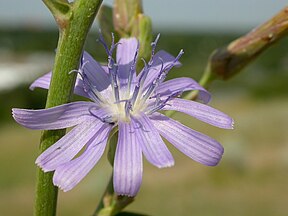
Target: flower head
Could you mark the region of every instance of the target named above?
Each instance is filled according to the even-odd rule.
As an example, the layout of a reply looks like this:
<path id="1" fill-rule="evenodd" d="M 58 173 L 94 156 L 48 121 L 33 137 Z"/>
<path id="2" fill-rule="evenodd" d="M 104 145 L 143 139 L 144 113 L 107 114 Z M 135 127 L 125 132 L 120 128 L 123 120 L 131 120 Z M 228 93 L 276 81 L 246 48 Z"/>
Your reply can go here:
<path id="1" fill-rule="evenodd" d="M 176 110 L 192 116 L 202 121 L 215 126 L 228 129 L 233 127 L 233 120 L 225 114 L 204 104 L 178 98 L 183 91 L 198 90 L 200 99 L 205 103 L 209 102 L 211 96 L 207 91 L 191 78 L 178 78 L 165 81 L 166 75 L 175 66 L 180 66 L 179 59 L 183 53 L 182 49 L 176 58 L 164 51 L 154 52 L 159 35 L 152 44 L 152 52 L 151 57 L 140 73 L 136 74 L 136 64 L 138 60 L 139 45 L 137 39 L 133 38 L 121 39 L 116 45 L 113 41 L 111 47 L 107 46 L 100 36 L 100 41 L 106 50 L 108 57 L 108 65 L 102 66 L 86 52 L 83 53 L 80 68 L 75 72 L 79 73 L 75 86 L 74 93 L 86 97 L 92 101 L 73 102 L 47 109 L 37 110 L 13 109 L 13 117 L 20 124 L 30 129 L 50 130 L 75 127 L 37 158 L 36 164 L 42 168 L 44 172 L 54 171 L 53 183 L 65 191 L 70 190 L 83 179 L 103 155 L 110 132 L 114 127 L 118 127 L 119 133 L 114 162 L 114 191 L 119 195 L 135 196 L 139 190 L 142 180 L 142 153 L 151 164 L 160 168 L 174 166 L 174 160 L 172 156 L 161 137 L 162 136 L 182 152 L 196 161 L 209 166 L 217 165 L 223 155 L 223 147 L 215 140 L 205 135 L 195 131 L 168 117 L 157 111 L 164 110 Z M 49 88 L 51 72 L 38 79 L 30 86 L 31 90 L 36 87 Z M 116 61 L 112 54 L 116 48 Z M 77 156 L 83 147 L 85 149 L 83 153 Z"/>

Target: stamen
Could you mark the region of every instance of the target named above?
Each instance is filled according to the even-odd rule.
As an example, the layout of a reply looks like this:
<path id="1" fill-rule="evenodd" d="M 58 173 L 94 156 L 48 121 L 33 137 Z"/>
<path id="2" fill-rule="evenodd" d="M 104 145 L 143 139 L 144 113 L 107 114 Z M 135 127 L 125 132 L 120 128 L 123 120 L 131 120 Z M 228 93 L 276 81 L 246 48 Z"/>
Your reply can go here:
<path id="1" fill-rule="evenodd" d="M 96 107 L 90 107 L 88 110 L 92 116 L 93 116 L 104 123 L 114 124 L 114 120 L 113 122 L 112 118 L 113 120 L 112 116 L 106 116 L 103 118 L 99 116 L 94 113 L 93 114 L 93 109 Z M 97 112 L 97 109 L 96 110 Z"/>
<path id="2" fill-rule="evenodd" d="M 110 78 L 111 83 L 114 94 L 115 99 L 116 103 L 118 103 L 120 99 L 119 89 L 118 80 L 118 66 L 115 62 L 112 55 L 114 50 L 117 46 L 120 43 L 116 43 L 115 45 L 115 40 L 113 32 L 112 35 L 112 40 L 110 50 L 108 47 L 105 41 L 101 32 L 100 31 L 100 36 L 99 41 L 104 47 L 108 56 L 108 66 Z"/>
<path id="3" fill-rule="evenodd" d="M 138 96 L 140 87 L 139 84 L 139 82 L 135 87 L 134 92 L 133 90 L 133 94 L 131 98 L 131 104 L 134 105 Z"/>
<path id="4" fill-rule="evenodd" d="M 160 37 L 160 33 L 159 33 L 156 38 L 151 44 L 152 49 L 150 59 L 147 65 L 146 60 L 142 58 L 141 60 L 143 61 L 144 65 L 144 70 L 139 80 L 141 80 L 141 85 L 140 85 L 141 87 L 144 82 L 153 63 L 154 55 L 155 55 L 155 51 L 158 41 Z"/>
<path id="5" fill-rule="evenodd" d="M 99 30 L 99 40 L 98 40 L 103 46 L 106 51 L 106 52 L 108 55 L 109 56 L 110 55 L 110 51 L 103 37 L 101 30 Z M 112 42 L 114 42 L 114 37 L 112 37 Z"/>
<path id="6" fill-rule="evenodd" d="M 114 64 L 115 68 L 115 72 L 112 75 L 112 84 L 114 92 L 115 100 L 117 103 L 120 99 L 119 92 L 118 77 L 117 75 L 119 71 L 118 65 L 116 64 Z"/>
<path id="7" fill-rule="evenodd" d="M 112 40 L 110 50 L 108 47 L 105 41 L 101 32 L 100 30 L 99 35 L 99 41 L 103 46 L 108 56 L 108 66 L 110 65 L 112 69 L 115 62 L 115 61 L 112 56 L 114 49 L 121 43 L 117 43 L 115 44 L 114 40 L 115 40 L 113 32 L 111 35 L 112 35 Z"/>
<path id="8" fill-rule="evenodd" d="M 132 110 L 132 105 L 130 100 L 126 100 L 125 105 L 125 114 L 127 118 L 130 117 L 130 110 Z"/>
<path id="9" fill-rule="evenodd" d="M 138 86 L 139 89 L 138 90 L 137 95 L 138 93 L 143 86 L 145 80 L 147 76 L 150 69 L 151 65 L 147 64 L 145 60 L 143 58 L 140 60 L 142 60 L 144 64 L 144 68 L 142 73 L 140 75 L 140 79 L 139 77 L 138 83 L 136 87 Z"/>
<path id="10" fill-rule="evenodd" d="M 135 88 L 132 97 L 132 104 L 134 104 L 140 91 L 149 72 L 153 63 L 154 56 L 155 52 L 156 46 L 160 37 L 160 34 L 158 34 L 154 42 L 151 43 L 152 50 L 151 52 L 151 56 L 149 61 L 148 64 L 146 62 L 144 58 L 141 58 L 144 64 L 144 68 L 142 73 L 140 74 L 140 78 L 138 79 L 138 83 Z M 142 101 L 145 102 L 145 100 Z M 148 96 L 147 99 L 149 96 L 148 94 Z"/>
<path id="11" fill-rule="evenodd" d="M 134 89 L 133 94 L 131 98 L 131 104 L 134 105 L 136 101 L 139 94 L 140 90 L 143 85 L 143 84 L 148 72 L 147 71 L 149 70 L 145 60 L 142 57 L 142 62 L 143 60 L 145 67 L 144 65 L 144 70 L 140 76 L 140 77 L 137 84 Z M 145 102 L 144 100 L 143 102 Z"/>
<path id="12" fill-rule="evenodd" d="M 183 93 L 182 91 L 178 92 L 177 92 L 171 95 L 164 100 L 162 102 L 159 97 L 159 99 L 156 98 L 156 101 L 153 107 L 148 110 L 147 109 L 147 114 L 151 114 L 163 108 L 165 106 L 170 104 L 167 104 L 167 102 L 176 97 L 177 97 Z"/>
<path id="13" fill-rule="evenodd" d="M 140 46 L 140 44 L 138 40 L 137 42 L 137 46 L 136 51 L 134 56 L 133 61 L 130 68 L 128 79 L 128 84 L 127 93 L 130 94 L 132 79 L 133 73 L 136 69 L 136 64 L 139 52 Z"/>
<path id="14" fill-rule="evenodd" d="M 160 95 L 161 94 L 157 94 L 156 97 L 156 104 L 159 104 L 161 100 Z"/>
<path id="15" fill-rule="evenodd" d="M 154 91 L 158 85 L 164 81 L 169 71 L 176 63 L 184 53 L 183 49 L 181 49 L 179 53 L 175 59 L 174 59 L 172 63 L 168 65 L 164 68 L 164 63 L 163 59 L 159 57 L 159 59 L 161 62 L 161 68 L 159 73 L 157 77 L 150 85 L 148 89 L 143 97 L 143 101 L 147 100 Z"/>
<path id="16" fill-rule="evenodd" d="M 97 90 L 95 86 L 91 83 L 87 77 L 87 76 L 84 71 L 84 68 L 87 63 L 89 63 L 89 61 L 85 61 L 83 64 L 83 58 L 81 58 L 81 67 L 77 70 L 73 70 L 69 72 L 69 74 L 74 73 L 74 72 L 80 75 L 83 81 L 84 89 L 84 91 L 88 93 L 92 98 L 94 101 L 95 102 L 99 104 L 99 105 L 103 103 L 103 99 L 100 92 Z M 89 94 L 89 92 L 92 92 L 92 95 Z"/>
<path id="17" fill-rule="evenodd" d="M 174 67 L 177 62 L 181 57 L 184 53 L 183 49 L 182 48 L 176 57 L 171 64 L 167 65 L 163 70 L 163 72 L 165 75 L 166 76 L 172 67 Z"/>
<path id="18" fill-rule="evenodd" d="M 148 63 L 150 66 L 152 65 L 155 52 L 156 47 L 159 39 L 160 37 L 160 33 L 156 36 L 156 40 L 155 38 L 154 42 L 151 43 L 152 51 L 151 50 L 151 55 L 150 59 Z"/>
<path id="19" fill-rule="evenodd" d="M 144 58 L 141 58 L 141 60 L 142 60 L 144 64 L 144 68 L 142 73 L 141 74 L 138 83 L 139 81 L 139 85 L 140 87 L 144 85 L 143 84 L 148 74 L 148 72 L 150 68 L 147 64 Z"/>
<path id="20" fill-rule="evenodd" d="M 156 87 L 157 87 L 163 72 L 164 63 L 162 59 L 163 58 L 159 58 L 159 59 L 161 62 L 161 67 L 160 72 L 155 80 L 153 80 L 153 81 L 150 85 L 147 91 L 146 92 L 143 97 L 143 101 L 146 101 L 154 91 Z"/>

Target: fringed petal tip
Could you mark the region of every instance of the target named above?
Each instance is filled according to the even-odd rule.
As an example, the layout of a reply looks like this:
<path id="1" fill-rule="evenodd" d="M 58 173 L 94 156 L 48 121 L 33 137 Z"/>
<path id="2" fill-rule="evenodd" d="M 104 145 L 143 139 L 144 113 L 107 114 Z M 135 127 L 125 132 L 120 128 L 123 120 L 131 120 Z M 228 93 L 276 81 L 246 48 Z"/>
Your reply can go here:
<path id="1" fill-rule="evenodd" d="M 53 177 L 53 185 L 58 187 L 58 188 L 64 192 L 67 192 L 74 188 L 77 184 L 75 184 L 70 180 L 66 178 L 60 178 L 58 174 L 60 173 L 56 173 L 59 171 L 57 170 L 55 170 Z"/>
<path id="2" fill-rule="evenodd" d="M 229 129 L 234 129 L 234 122 L 235 124 L 234 119 L 231 118 L 231 128 Z"/>
<path id="3" fill-rule="evenodd" d="M 30 112 L 28 111 L 32 111 L 32 112 L 36 110 L 32 110 L 17 108 L 13 108 L 11 109 L 12 117 L 17 121 L 18 119 L 18 121 L 20 120 L 21 122 L 21 119 L 27 119 L 28 115 L 27 117 L 27 111 Z"/>
<path id="4" fill-rule="evenodd" d="M 160 169 L 173 167 L 175 164 L 174 160 L 173 162 L 168 163 L 164 165 L 158 166 L 157 167 L 157 168 L 161 168 Z"/>
<path id="5" fill-rule="evenodd" d="M 228 114 L 226 118 L 227 122 L 225 127 L 221 127 L 222 129 L 226 129 L 230 130 L 234 129 L 234 119 L 230 117 L 229 118 Z"/>
<path id="6" fill-rule="evenodd" d="M 60 184 L 63 182 L 59 182 L 55 179 L 57 178 L 54 178 L 55 174 L 53 177 L 53 185 L 57 187 L 64 192 L 67 192 L 71 190 L 72 189 L 74 188 L 72 187 L 65 187 L 67 186 Z"/>
<path id="7" fill-rule="evenodd" d="M 133 123 L 119 122 L 119 128 L 118 141 L 115 156 L 114 162 L 113 177 L 113 181 L 114 189 L 117 194 L 122 195 L 133 197 L 138 193 L 142 180 L 143 165 L 142 156 L 141 146 L 137 142 L 137 138 L 133 121 L 130 121 Z"/>
<path id="8" fill-rule="evenodd" d="M 12 113 L 11 111 L 13 119 L 19 124 L 27 128 L 31 128 L 29 127 L 27 127 L 25 123 L 25 118 L 23 121 L 23 110 L 25 113 L 25 110 L 23 109 L 16 108 L 12 108 Z"/>
<path id="9" fill-rule="evenodd" d="M 226 124 L 224 121 L 223 125 L 217 126 L 215 127 L 219 127 L 219 128 L 231 130 L 234 129 L 234 120 L 230 117 L 227 115 L 226 116 Z"/>
<path id="10" fill-rule="evenodd" d="M 118 195 L 116 196 L 126 196 L 130 198 L 132 198 L 136 196 L 138 192 L 136 194 L 132 193 L 134 194 L 124 193 L 119 192 L 121 193 L 114 192 Z"/>
<path id="11" fill-rule="evenodd" d="M 20 114 L 21 114 L 21 110 L 22 110 L 24 109 L 16 108 L 12 108 L 11 112 L 13 117 L 13 118 L 17 118 L 17 115 Z"/>
<path id="12" fill-rule="evenodd" d="M 35 163 L 44 173 L 51 172 L 55 170 L 48 169 L 39 164 Z"/>
<path id="13" fill-rule="evenodd" d="M 71 190 L 76 186 L 75 184 L 71 184 L 71 182 L 69 181 L 66 180 L 68 179 L 64 179 L 58 178 L 58 176 L 54 174 L 53 177 L 53 182 L 54 186 L 56 186 L 61 190 L 64 192 L 67 192 Z"/>
<path id="14" fill-rule="evenodd" d="M 30 112 L 34 112 L 35 110 L 22 109 L 18 108 L 12 108 L 11 112 L 12 114 L 12 116 L 16 122 L 22 125 L 22 126 L 30 128 L 31 127 L 28 127 L 25 123 L 28 119 L 28 121 L 32 119 L 34 117 L 26 114 Z"/>
<path id="15" fill-rule="evenodd" d="M 47 166 L 46 168 L 44 164 L 43 164 L 42 160 L 38 159 L 40 158 L 38 157 L 35 162 L 35 163 L 44 173 L 54 171 L 54 169 L 49 169 Z"/>
<path id="16" fill-rule="evenodd" d="M 49 166 L 49 161 L 47 161 L 47 160 L 44 156 L 43 158 L 43 153 L 37 157 L 35 161 L 35 164 L 45 173 L 55 171 L 56 167 Z"/>
<path id="17" fill-rule="evenodd" d="M 16 122 L 18 122 L 17 119 L 17 114 L 16 114 L 18 109 L 16 108 L 12 108 L 11 112 L 12 116 Z"/>

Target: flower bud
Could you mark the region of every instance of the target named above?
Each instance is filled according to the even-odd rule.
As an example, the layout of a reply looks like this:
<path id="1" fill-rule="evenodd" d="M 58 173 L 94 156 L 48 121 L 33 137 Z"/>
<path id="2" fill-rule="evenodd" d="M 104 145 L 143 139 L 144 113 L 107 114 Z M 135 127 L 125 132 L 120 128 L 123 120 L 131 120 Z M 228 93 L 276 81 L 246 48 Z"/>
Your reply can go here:
<path id="1" fill-rule="evenodd" d="M 136 18 L 137 20 L 138 14 L 139 14 L 143 13 L 142 6 L 142 1 L 140 0 L 116 0 L 114 1 L 113 14 L 113 18 L 114 26 L 115 30 L 119 33 L 121 37 L 126 37 L 131 35 L 132 27 L 135 20 Z"/>
<path id="2" fill-rule="evenodd" d="M 249 33 L 239 38 L 232 42 L 226 47 L 215 50 L 210 56 L 209 69 L 210 76 L 216 78 L 226 80 L 233 76 L 251 62 L 274 43 L 280 39 L 285 36 L 288 31 L 288 7 L 286 7 L 276 15 L 265 23 L 249 32 Z"/>
<path id="3" fill-rule="evenodd" d="M 140 45 L 139 58 L 143 58 L 147 61 L 150 56 L 151 52 L 152 32 L 152 23 L 151 19 L 147 16 L 142 14 L 138 14 L 137 19 L 135 19 L 132 29 L 132 36 L 138 38 Z"/>

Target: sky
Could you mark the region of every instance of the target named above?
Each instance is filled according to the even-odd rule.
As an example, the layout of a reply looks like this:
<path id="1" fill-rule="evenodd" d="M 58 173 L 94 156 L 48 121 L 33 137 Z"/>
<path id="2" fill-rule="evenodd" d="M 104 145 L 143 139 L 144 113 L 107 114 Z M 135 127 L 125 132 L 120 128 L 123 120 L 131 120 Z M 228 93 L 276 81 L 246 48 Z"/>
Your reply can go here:
<path id="1" fill-rule="evenodd" d="M 163 29 L 172 31 L 176 31 L 180 30 L 189 32 L 194 31 L 245 31 L 260 24 L 271 17 L 285 6 L 288 6 L 288 0 L 176 0 L 143 0 L 144 8 L 145 13 L 149 15 L 153 21 L 154 29 Z M 54 21 L 50 13 L 41 0 L 0 0 L 0 28 L 4 26 L 19 28 L 20 27 L 36 27 L 51 28 L 55 27 Z M 112 0 L 104 0 L 103 2 L 111 5 Z"/>

